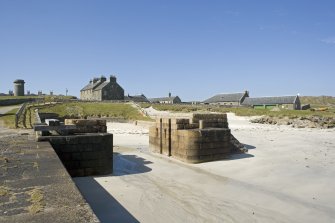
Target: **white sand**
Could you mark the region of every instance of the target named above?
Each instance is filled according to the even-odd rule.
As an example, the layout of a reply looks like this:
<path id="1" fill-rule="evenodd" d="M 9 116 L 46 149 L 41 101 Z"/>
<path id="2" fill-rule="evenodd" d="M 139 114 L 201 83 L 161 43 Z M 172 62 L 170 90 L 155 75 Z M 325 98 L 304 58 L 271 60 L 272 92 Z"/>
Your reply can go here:
<path id="1" fill-rule="evenodd" d="M 334 191 L 335 181 L 335 130 L 297 129 L 286 126 L 277 126 L 254 124 L 248 123 L 248 118 L 238 117 L 229 114 L 229 125 L 235 137 L 248 146 L 249 154 L 235 155 L 226 160 L 199 164 L 185 164 L 173 159 L 147 153 L 148 141 L 147 129 L 129 124 L 112 123 L 108 125 L 109 131 L 114 133 L 114 145 L 131 147 L 129 149 L 115 148 L 114 165 L 114 174 L 110 176 L 98 177 L 75 178 L 76 183 L 102 222 L 280 222 L 335 222 L 335 195 Z"/>
<path id="2" fill-rule="evenodd" d="M 108 132 L 113 134 L 114 147 L 115 146 L 119 146 L 133 148 L 144 148 L 148 151 L 149 143 L 149 134 L 148 136 L 149 131 L 148 128 L 144 128 L 144 127 L 128 123 L 122 123 L 109 122 L 107 125 Z"/>

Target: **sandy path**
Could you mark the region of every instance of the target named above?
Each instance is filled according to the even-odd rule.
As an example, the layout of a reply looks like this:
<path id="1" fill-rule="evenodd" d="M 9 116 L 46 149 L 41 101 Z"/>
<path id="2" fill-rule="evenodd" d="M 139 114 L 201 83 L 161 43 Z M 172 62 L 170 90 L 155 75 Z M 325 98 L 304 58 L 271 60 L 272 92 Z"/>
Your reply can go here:
<path id="1" fill-rule="evenodd" d="M 0 106 L 0 114 L 4 114 L 15 108 L 19 108 L 20 106 L 21 105 L 17 105 L 13 106 Z"/>
<path id="2" fill-rule="evenodd" d="M 144 128 L 144 127 L 128 123 L 120 123 L 109 122 L 107 125 L 108 132 L 113 134 L 114 146 L 120 146 L 132 148 L 143 148 L 147 150 L 148 150 L 149 144 L 149 134 L 148 136 L 149 131 L 148 128 Z"/>
<path id="3" fill-rule="evenodd" d="M 138 222 L 279 222 L 335 222 L 335 194 L 333 190 L 335 183 L 334 163 L 335 159 L 335 130 L 296 129 L 285 126 L 275 126 L 255 124 L 250 124 L 247 118 L 236 117 L 230 114 L 228 118 L 230 127 L 235 137 L 248 146 L 250 152 L 245 155 L 234 155 L 228 160 L 191 165 L 182 163 L 178 161 L 146 152 L 147 144 L 141 140 L 148 137 L 143 129 L 137 126 L 123 126 L 124 132 L 120 126 L 111 124 L 108 131 L 115 131 L 115 144 L 121 146 L 133 146 L 129 149 L 116 148 L 114 159 L 114 172 L 112 176 L 88 178 L 75 178 L 76 183 L 102 222 Z M 92 182 L 100 189 L 95 191 L 89 186 Z M 118 135 L 126 135 L 123 141 L 118 139 Z M 137 130 L 138 134 L 129 134 Z"/>
<path id="4" fill-rule="evenodd" d="M 24 134 L 25 134 L 30 131 L 26 129 L 18 129 L 12 130 L 14 129 L 8 129 L 8 128 L 4 126 L 4 124 L 3 120 L 0 120 L 0 137 L 6 137 L 11 135 Z M 22 105 L 15 105 L 13 106 L 0 106 L 0 117 L 3 114 L 5 114 L 11 110 L 15 108 L 18 108 Z"/>

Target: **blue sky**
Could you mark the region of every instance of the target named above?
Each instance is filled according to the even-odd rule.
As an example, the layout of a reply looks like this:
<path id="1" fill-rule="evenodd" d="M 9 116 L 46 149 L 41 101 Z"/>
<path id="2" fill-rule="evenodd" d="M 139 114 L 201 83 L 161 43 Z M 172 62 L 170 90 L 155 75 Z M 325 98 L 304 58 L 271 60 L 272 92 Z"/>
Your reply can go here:
<path id="1" fill-rule="evenodd" d="M 251 96 L 293 95 L 299 93 L 303 95 L 335 95 L 335 1 L 331 0 L 206 0 L 129 0 L 87 1 L 81 0 L 33 1 L 0 0 L 0 92 L 6 92 L 13 87 L 13 80 L 20 78 L 26 80 L 26 90 L 48 92 L 52 90 L 56 93 L 65 94 L 65 89 L 69 88 L 69 94 L 78 96 L 80 90 L 94 76 L 115 74 L 128 95 L 144 93 L 148 97 L 167 96 L 169 91 L 174 95 L 179 95 L 184 101 L 205 99 L 217 93 L 250 91 Z"/>

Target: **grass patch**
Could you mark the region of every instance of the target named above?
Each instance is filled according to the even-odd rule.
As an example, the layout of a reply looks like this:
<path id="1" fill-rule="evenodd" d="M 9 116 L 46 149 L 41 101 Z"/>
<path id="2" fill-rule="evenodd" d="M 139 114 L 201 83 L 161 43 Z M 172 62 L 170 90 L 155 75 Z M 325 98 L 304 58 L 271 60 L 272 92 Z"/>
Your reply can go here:
<path id="1" fill-rule="evenodd" d="M 15 128 L 15 115 L 19 108 L 14 108 L 16 109 L 13 109 L 9 111 L 5 114 L 0 114 L 0 121 L 2 121 L 5 126 L 9 128 Z"/>
<path id="2" fill-rule="evenodd" d="M 27 192 L 27 194 L 31 197 L 27 200 L 32 203 L 28 208 L 29 212 L 29 213 L 34 214 L 38 213 L 42 211 L 43 211 L 44 207 L 44 196 L 43 192 L 39 189 L 34 189 L 32 190 Z"/>
<path id="3" fill-rule="evenodd" d="M 0 102 L 1 100 L 18 99 L 43 99 L 49 101 L 58 100 L 56 99 L 63 100 L 76 99 L 76 97 L 74 96 L 52 96 L 48 95 L 44 96 L 30 96 L 26 95 L 28 96 L 0 96 Z"/>
<path id="4" fill-rule="evenodd" d="M 312 116 L 327 117 L 335 117 L 335 109 L 331 108 L 326 111 L 321 111 L 299 110 L 288 110 L 272 111 L 265 109 L 259 110 L 251 108 L 245 107 L 230 107 L 232 108 L 209 105 L 191 105 L 175 104 L 171 105 L 167 104 L 153 104 L 152 107 L 157 110 L 163 111 L 180 112 L 186 112 L 184 113 L 193 112 L 209 112 L 207 111 L 225 113 L 230 112 L 234 113 L 239 116 L 260 116 L 265 115 L 273 117 L 287 117 L 292 118 Z M 143 104 L 142 107 L 148 106 L 147 104 Z"/>
<path id="5" fill-rule="evenodd" d="M 329 117 L 334 117 L 335 115 L 335 111 L 331 110 L 326 111 L 322 112 L 320 111 L 300 110 L 289 110 L 271 111 L 266 109 L 262 110 L 260 110 L 249 108 L 243 108 L 245 107 L 237 108 L 225 108 L 215 107 L 217 108 L 213 108 L 210 110 L 217 112 L 221 112 L 225 113 L 228 112 L 232 112 L 239 116 L 260 116 L 264 115 L 272 117 L 287 117 L 291 118 L 306 117 L 310 116 Z"/>
<path id="6" fill-rule="evenodd" d="M 302 96 L 301 98 L 300 96 L 301 104 L 310 104 L 312 108 L 313 107 L 315 108 L 318 107 L 330 107 L 335 108 L 335 97 L 329 96 Z"/>
<path id="7" fill-rule="evenodd" d="M 129 120 L 151 120 L 151 119 L 142 115 L 137 109 L 133 107 L 129 104 L 123 103 L 112 103 L 96 102 L 98 103 L 90 102 L 69 102 L 65 103 L 53 105 L 43 108 L 38 111 L 43 112 L 52 113 L 56 113 L 62 118 L 79 118 L 96 117 L 100 117 L 117 118 Z"/>
<path id="8" fill-rule="evenodd" d="M 8 188 L 3 186 L 0 186 L 0 197 L 3 196 L 5 196 L 9 194 L 10 192 Z"/>
<path id="9" fill-rule="evenodd" d="M 151 104 L 154 109 L 161 111 L 181 112 L 187 112 L 203 111 L 207 111 L 211 108 L 208 106 L 200 105 L 196 105 L 178 104 Z"/>
<path id="10" fill-rule="evenodd" d="M 43 98 L 40 96 L 0 96 L 0 101 L 2 100 L 17 99 L 30 99 Z"/>

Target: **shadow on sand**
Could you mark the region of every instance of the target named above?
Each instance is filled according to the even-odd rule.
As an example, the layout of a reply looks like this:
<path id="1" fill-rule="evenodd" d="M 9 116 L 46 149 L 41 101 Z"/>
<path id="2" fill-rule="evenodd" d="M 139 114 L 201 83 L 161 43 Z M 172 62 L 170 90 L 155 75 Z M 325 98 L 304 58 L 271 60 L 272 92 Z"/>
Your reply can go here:
<path id="1" fill-rule="evenodd" d="M 255 157 L 253 156 L 255 155 L 247 154 L 241 153 L 243 154 L 233 154 L 229 156 L 228 160 L 234 160 L 243 159 Z"/>
<path id="2" fill-rule="evenodd" d="M 86 200 L 90 205 L 94 212 L 98 218 L 102 223 L 116 222 L 135 223 L 140 222 L 130 213 L 109 193 L 92 177 L 83 177 L 81 178 L 74 178 L 75 183 Z M 111 177 L 145 173 L 153 170 L 145 165 L 152 164 L 152 162 L 135 155 L 125 155 L 118 153 L 113 153 L 113 174 L 107 176 Z M 100 177 L 106 177 L 105 175 Z"/>
<path id="3" fill-rule="evenodd" d="M 236 160 L 240 159 L 251 158 L 255 156 L 247 153 L 240 153 L 238 154 L 233 154 L 229 156 L 228 160 Z M 256 147 L 251 145 L 245 144 L 243 144 L 246 149 L 251 150 L 256 149 Z"/>
<path id="4" fill-rule="evenodd" d="M 249 150 L 256 149 L 256 147 L 251 145 L 245 144 L 243 144 L 245 148 Z"/>
<path id="5" fill-rule="evenodd" d="M 77 186 L 82 194 L 90 205 L 92 209 L 100 221 L 102 223 L 116 222 L 135 223 L 140 222 L 130 213 L 109 193 L 92 177 L 83 177 L 81 178 L 73 178 Z"/>
<path id="6" fill-rule="evenodd" d="M 153 170 L 145 165 L 152 164 L 152 162 L 135 155 L 125 155 L 118 153 L 113 153 L 113 176 L 119 176 L 135 174 L 139 174 L 149 172 Z"/>

